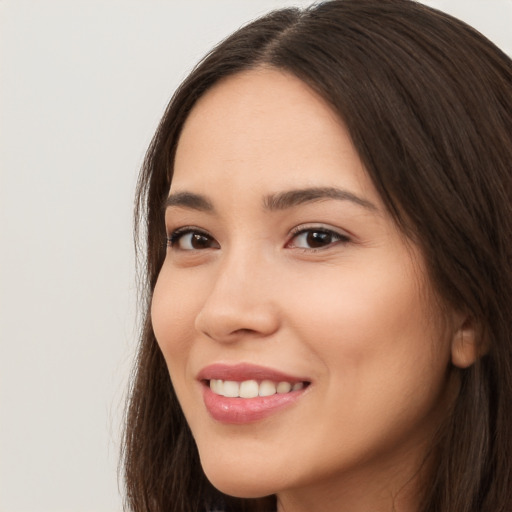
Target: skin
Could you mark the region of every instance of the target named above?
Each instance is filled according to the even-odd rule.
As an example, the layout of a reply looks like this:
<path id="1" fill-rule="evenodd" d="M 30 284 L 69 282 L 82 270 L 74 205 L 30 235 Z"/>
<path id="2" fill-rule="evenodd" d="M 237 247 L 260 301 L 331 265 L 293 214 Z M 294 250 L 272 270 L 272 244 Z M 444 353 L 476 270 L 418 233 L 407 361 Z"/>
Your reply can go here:
<path id="1" fill-rule="evenodd" d="M 166 226 L 169 234 L 186 225 L 206 234 L 193 246 L 190 233 L 174 237 L 156 284 L 152 306 L 153 327 L 185 415 L 197 443 L 203 469 L 213 484 L 228 495 L 251 497 L 277 494 L 280 512 L 321 511 L 417 511 L 419 487 L 430 464 L 422 464 L 437 428 L 450 407 L 456 388 L 451 358 L 472 359 L 462 316 L 438 312 L 420 251 L 404 238 L 384 208 L 342 124 L 328 105 L 305 84 L 289 74 L 271 69 L 254 69 L 222 80 L 200 99 L 188 118 L 178 144 L 170 196 L 184 191 L 204 196 L 214 209 L 208 212 L 194 204 L 173 204 L 166 209 Z M 258 422 L 231 426 L 212 419 L 205 407 L 197 373 L 212 363 L 236 364 L 241 362 L 261 365 L 306 378 L 311 384 L 294 404 Z M 354 195 L 344 199 L 325 197 L 279 208 L 268 208 L 268 195 L 313 187 L 334 187 Z M 319 229 L 331 230 L 314 249 L 308 243 Z M 298 226 L 310 231 L 297 235 L 292 231 Z"/>

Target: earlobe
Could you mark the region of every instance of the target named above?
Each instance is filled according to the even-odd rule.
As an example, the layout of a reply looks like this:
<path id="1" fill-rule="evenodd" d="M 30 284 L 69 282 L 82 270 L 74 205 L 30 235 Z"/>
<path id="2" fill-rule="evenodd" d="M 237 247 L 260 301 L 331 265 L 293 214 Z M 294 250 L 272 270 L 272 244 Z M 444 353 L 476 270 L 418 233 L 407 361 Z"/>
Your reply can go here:
<path id="1" fill-rule="evenodd" d="M 475 323 L 471 317 L 466 317 L 459 326 L 453 336 L 451 350 L 451 354 L 452 364 L 457 367 L 462 369 L 470 367 L 482 355 L 482 348 L 480 345 L 480 337 Z"/>

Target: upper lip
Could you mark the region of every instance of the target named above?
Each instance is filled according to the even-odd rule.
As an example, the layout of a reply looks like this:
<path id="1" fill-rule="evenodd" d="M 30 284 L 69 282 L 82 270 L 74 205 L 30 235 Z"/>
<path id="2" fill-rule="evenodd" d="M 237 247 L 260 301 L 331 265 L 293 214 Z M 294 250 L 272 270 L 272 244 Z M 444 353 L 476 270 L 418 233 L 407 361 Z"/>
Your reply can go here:
<path id="1" fill-rule="evenodd" d="M 292 384 L 299 382 L 308 382 L 308 379 L 291 375 L 274 369 L 248 363 L 228 364 L 216 363 L 204 367 L 198 374 L 197 379 L 203 381 L 215 379 L 236 381 L 240 382 L 248 380 L 269 380 L 275 382 L 288 382 Z"/>

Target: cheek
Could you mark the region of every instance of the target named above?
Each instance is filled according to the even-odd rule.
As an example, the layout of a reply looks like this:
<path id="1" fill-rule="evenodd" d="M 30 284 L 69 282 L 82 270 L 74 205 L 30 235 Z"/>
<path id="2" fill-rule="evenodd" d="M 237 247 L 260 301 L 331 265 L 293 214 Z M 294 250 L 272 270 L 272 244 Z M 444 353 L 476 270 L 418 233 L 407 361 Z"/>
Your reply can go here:
<path id="1" fill-rule="evenodd" d="M 379 394 L 385 389 L 408 386 L 405 390 L 423 388 L 427 379 L 441 379 L 448 365 L 450 343 L 441 322 L 429 313 L 430 308 L 412 270 L 406 275 L 401 272 L 389 270 L 397 267 L 390 264 L 387 272 L 366 268 L 363 279 L 354 267 L 341 273 L 338 277 L 317 275 L 314 281 L 316 285 L 307 291 L 308 301 L 303 300 L 304 293 L 295 288 L 289 297 L 289 316 L 296 320 L 293 329 L 300 333 L 303 340 L 322 362 L 332 382 L 342 386 L 350 396 L 360 396 L 365 392 Z"/>
<path id="2" fill-rule="evenodd" d="M 320 392 L 317 402 L 317 409 L 311 416 L 319 417 L 329 411 L 322 428 L 322 438 L 331 440 L 330 449 L 326 457 L 335 467 L 342 458 L 341 453 L 356 460 L 366 454 L 415 446 L 422 439 L 428 437 L 445 409 L 448 388 L 449 344 L 441 323 L 433 321 L 423 298 L 413 281 L 380 276 L 378 280 L 353 281 L 347 276 L 335 283 L 319 283 L 317 290 L 309 293 L 307 301 L 296 299 L 297 294 L 290 294 L 290 307 L 295 313 L 294 331 L 300 334 L 302 344 L 310 349 L 309 357 L 321 363 L 317 382 Z"/>
<path id="3" fill-rule="evenodd" d="M 178 372 L 183 373 L 187 355 L 191 345 L 191 337 L 193 333 L 194 316 L 195 306 L 193 302 L 195 294 L 183 292 L 183 283 L 170 277 L 163 268 L 157 280 L 152 299 L 151 308 L 151 320 L 156 339 L 165 359 L 172 377 Z"/>

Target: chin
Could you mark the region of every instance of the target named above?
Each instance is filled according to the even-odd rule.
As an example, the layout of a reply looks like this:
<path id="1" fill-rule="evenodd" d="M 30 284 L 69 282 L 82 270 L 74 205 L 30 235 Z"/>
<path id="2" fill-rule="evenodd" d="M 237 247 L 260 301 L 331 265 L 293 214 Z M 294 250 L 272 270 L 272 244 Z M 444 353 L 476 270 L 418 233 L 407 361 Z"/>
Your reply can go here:
<path id="1" fill-rule="evenodd" d="M 276 481 L 267 471 L 265 475 L 254 474 L 256 473 L 244 470 L 236 465 L 230 465 L 230 467 L 213 463 L 211 465 L 202 463 L 203 470 L 210 483 L 217 489 L 227 495 L 239 498 L 260 498 L 275 494 L 276 490 Z"/>

